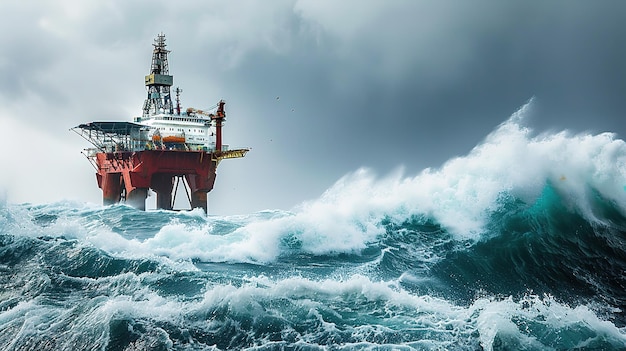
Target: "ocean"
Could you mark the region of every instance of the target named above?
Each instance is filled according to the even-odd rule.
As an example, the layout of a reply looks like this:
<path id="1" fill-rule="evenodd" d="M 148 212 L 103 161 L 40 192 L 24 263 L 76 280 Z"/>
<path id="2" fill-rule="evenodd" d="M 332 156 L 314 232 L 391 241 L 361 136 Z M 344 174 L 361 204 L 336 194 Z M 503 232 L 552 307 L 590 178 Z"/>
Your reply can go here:
<path id="1" fill-rule="evenodd" d="M 102 206 L 72 201 L 37 204 L 0 203 L 0 350 L 590 350 L 626 350 L 626 144 L 612 133 L 574 134 L 566 132 L 536 133 L 523 125 L 526 106 L 494 130 L 468 154 L 451 159 L 441 166 L 408 175 L 400 168 L 382 176 L 363 168 L 343 177 L 318 198 L 288 210 L 270 210 L 231 216 L 204 215 L 201 211 L 139 211 L 124 205 Z"/>

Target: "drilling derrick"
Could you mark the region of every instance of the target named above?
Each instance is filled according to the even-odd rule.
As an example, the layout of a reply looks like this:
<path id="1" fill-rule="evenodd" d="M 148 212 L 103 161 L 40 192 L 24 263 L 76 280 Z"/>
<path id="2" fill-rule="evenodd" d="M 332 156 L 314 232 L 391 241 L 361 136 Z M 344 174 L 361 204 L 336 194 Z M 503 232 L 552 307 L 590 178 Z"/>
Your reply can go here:
<path id="1" fill-rule="evenodd" d="M 95 146 L 83 151 L 96 170 L 97 182 L 103 193 L 103 204 L 108 205 L 123 202 L 143 210 L 150 189 L 156 193 L 156 207 L 160 209 L 173 210 L 177 191 L 181 181 L 191 208 L 202 208 L 207 213 L 207 195 L 213 188 L 216 177 L 216 170 L 221 160 L 244 157 L 249 148 L 232 149 L 222 141 L 222 130 L 225 117 L 225 103 L 222 99 L 212 108 L 200 110 L 190 107 L 181 113 L 180 98 L 181 89 L 176 88 L 176 109 L 172 103 L 170 89 L 173 83 L 173 76 L 169 75 L 168 58 L 164 35 L 160 34 L 155 38 L 150 73 L 144 77 L 148 95 L 144 103 L 142 117 L 134 117 L 134 122 L 92 122 L 80 125 L 71 129 Z"/>
<path id="2" fill-rule="evenodd" d="M 153 46 L 154 46 L 151 65 L 150 74 L 145 76 L 145 83 L 148 95 L 145 101 L 143 109 L 143 117 L 160 113 L 166 113 L 173 114 L 173 109 L 171 99 L 170 87 L 173 85 L 173 76 L 169 75 L 168 58 L 168 54 L 170 51 L 166 49 L 165 38 L 163 34 L 159 34 L 155 40 Z"/>

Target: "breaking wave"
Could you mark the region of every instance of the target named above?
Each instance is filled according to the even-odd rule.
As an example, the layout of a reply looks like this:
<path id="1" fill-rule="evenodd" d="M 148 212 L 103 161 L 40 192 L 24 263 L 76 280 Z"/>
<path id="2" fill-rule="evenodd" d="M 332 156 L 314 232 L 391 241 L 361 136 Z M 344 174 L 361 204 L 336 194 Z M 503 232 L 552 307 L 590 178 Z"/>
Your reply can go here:
<path id="1" fill-rule="evenodd" d="M 181 212 L 155 211 L 143 212 L 121 205 L 98 207 L 68 201 L 46 204 L 11 204 L 0 201 L 0 349 L 15 350 L 64 350 L 87 349 L 112 350 L 215 350 L 238 349 L 263 350 L 455 350 L 626 349 L 626 179 L 626 144 L 611 134 L 533 133 L 522 121 L 533 105 L 528 103 L 489 135 L 467 155 L 448 160 L 443 166 L 408 177 L 401 168 L 381 177 L 364 168 L 342 177 L 320 197 L 288 211 L 272 210 L 237 216 L 205 216 L 201 211 Z"/>

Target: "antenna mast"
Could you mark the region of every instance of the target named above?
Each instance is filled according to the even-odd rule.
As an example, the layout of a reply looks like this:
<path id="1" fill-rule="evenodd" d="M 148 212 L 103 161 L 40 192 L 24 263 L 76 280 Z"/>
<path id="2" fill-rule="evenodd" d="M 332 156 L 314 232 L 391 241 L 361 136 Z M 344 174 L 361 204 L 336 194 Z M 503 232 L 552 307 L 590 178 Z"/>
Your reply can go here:
<path id="1" fill-rule="evenodd" d="M 176 96 L 176 114 L 179 115 L 181 114 L 180 95 L 180 94 L 182 91 L 183 90 L 178 87 L 177 86 L 175 90 Z"/>

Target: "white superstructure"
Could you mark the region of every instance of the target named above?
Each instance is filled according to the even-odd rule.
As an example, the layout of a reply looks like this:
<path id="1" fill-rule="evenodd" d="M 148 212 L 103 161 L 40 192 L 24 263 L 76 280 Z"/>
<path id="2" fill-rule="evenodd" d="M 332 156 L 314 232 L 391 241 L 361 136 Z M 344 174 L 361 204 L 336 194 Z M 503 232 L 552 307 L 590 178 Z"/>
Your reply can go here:
<path id="1" fill-rule="evenodd" d="M 189 109 L 181 114 L 167 114 L 163 113 L 139 117 L 135 117 L 135 122 L 148 127 L 147 134 L 149 140 L 151 140 L 155 147 L 162 147 L 169 148 L 182 146 L 187 149 L 192 150 L 199 150 L 210 151 L 215 150 L 215 128 L 212 124 L 210 115 L 193 109 Z M 226 145 L 222 145 L 222 149 L 227 150 Z"/>
<path id="2" fill-rule="evenodd" d="M 150 72 L 145 78 L 145 83 L 148 94 L 143 107 L 143 115 L 134 119 L 135 123 L 146 126 L 147 130 L 142 130 L 142 138 L 147 141 L 146 148 L 197 150 L 211 151 L 216 150 L 226 150 L 226 146 L 221 144 L 221 126 L 225 116 L 222 101 L 216 106 L 217 110 L 211 113 L 191 108 L 181 111 L 180 102 L 180 89 L 176 87 L 176 105 L 172 104 L 171 92 L 170 88 L 173 84 L 173 76 L 169 74 L 168 53 L 166 47 L 164 34 L 159 34 L 155 40 Z"/>

